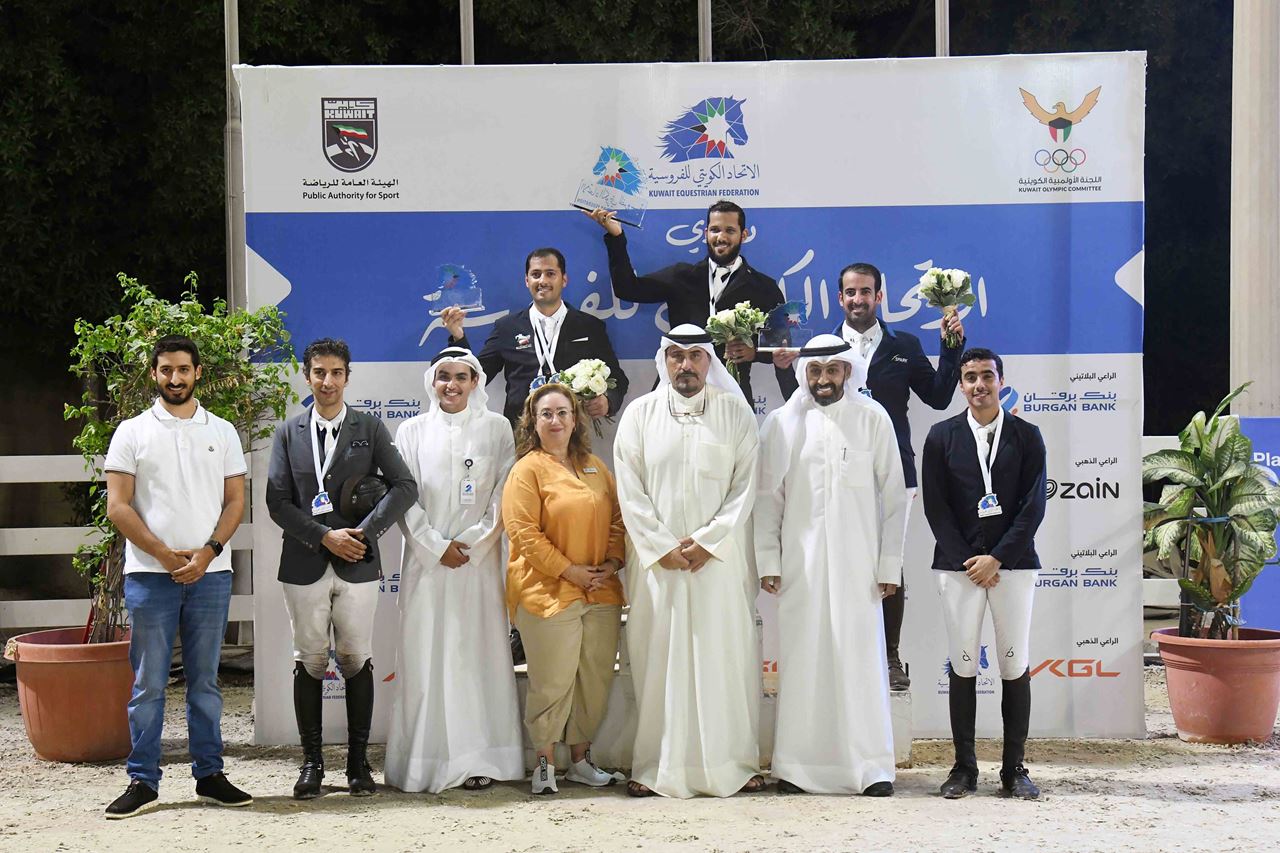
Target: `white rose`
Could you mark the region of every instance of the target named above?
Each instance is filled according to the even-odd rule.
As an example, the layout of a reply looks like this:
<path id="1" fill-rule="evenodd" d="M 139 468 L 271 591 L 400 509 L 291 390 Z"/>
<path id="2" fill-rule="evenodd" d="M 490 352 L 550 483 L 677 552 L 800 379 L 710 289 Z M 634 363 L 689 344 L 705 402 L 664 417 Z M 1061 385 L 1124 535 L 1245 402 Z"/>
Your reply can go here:
<path id="1" fill-rule="evenodd" d="M 588 384 L 588 388 L 590 392 L 597 396 L 605 394 L 608 390 L 606 378 L 597 375 L 591 378 Z"/>

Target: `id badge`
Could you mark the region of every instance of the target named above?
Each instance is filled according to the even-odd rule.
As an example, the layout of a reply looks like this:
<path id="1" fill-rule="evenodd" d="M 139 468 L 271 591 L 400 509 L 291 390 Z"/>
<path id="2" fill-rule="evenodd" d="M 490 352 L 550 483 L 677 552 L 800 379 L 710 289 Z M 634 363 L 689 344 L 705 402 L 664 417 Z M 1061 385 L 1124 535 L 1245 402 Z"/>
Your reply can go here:
<path id="1" fill-rule="evenodd" d="M 464 506 L 474 505 L 476 501 L 476 484 L 474 478 L 467 476 L 460 481 L 459 492 L 460 504 Z"/>
<path id="2" fill-rule="evenodd" d="M 318 493 L 313 499 L 311 503 L 311 512 L 313 516 L 318 516 L 333 512 L 333 506 L 330 498 L 326 490 Z"/>
<path id="3" fill-rule="evenodd" d="M 997 495 L 993 493 L 988 493 L 981 498 L 978 504 L 978 514 L 979 518 L 984 518 L 1002 515 L 1002 508 L 999 503 Z"/>

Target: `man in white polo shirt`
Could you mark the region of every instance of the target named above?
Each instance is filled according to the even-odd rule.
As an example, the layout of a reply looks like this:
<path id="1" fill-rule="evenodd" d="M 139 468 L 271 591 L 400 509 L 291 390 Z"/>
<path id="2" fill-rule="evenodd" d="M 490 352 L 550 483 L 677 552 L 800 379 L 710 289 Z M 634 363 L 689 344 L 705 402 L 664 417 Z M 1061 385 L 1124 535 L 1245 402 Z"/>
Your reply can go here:
<path id="1" fill-rule="evenodd" d="M 175 636 L 180 636 L 185 677 L 189 748 L 198 799 L 224 806 L 248 806 L 253 800 L 224 777 L 220 723 L 223 704 L 217 678 L 222 639 L 226 629 L 232 578 L 229 541 L 243 517 L 246 467 L 239 437 L 230 423 L 206 411 L 192 394 L 202 373 L 197 346 L 186 336 L 166 336 L 154 344 L 150 371 L 159 395 L 151 409 L 120 424 L 112 438 L 105 462 L 109 518 L 125 538 L 125 601 L 131 624 L 130 660 L 135 681 L 128 711 L 132 748 L 126 767 L 131 780 L 126 792 L 107 807 L 107 819 L 125 818 L 152 807 L 158 798 L 164 702 Z"/>

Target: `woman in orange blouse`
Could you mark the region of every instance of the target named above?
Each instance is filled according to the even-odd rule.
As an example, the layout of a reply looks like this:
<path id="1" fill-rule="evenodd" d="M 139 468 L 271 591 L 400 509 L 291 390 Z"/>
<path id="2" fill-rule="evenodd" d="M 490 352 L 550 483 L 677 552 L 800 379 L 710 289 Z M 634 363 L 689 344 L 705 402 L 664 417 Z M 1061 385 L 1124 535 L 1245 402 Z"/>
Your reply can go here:
<path id="1" fill-rule="evenodd" d="M 624 594 L 618 575 L 624 561 L 624 532 L 614 479 L 602 460 L 589 451 L 588 418 L 580 401 L 567 386 L 553 382 L 531 392 L 516 430 L 517 459 L 503 491 L 503 520 L 511 544 L 507 583 L 507 601 L 513 622 L 521 635 L 527 659 L 528 691 L 524 720 L 540 761 L 531 778 L 533 794 L 556 794 L 554 746 L 559 740 L 570 744 L 572 763 L 564 778 L 599 788 L 623 778 L 600 770 L 591 760 L 590 745 L 605 712 L 614 672 Z"/>

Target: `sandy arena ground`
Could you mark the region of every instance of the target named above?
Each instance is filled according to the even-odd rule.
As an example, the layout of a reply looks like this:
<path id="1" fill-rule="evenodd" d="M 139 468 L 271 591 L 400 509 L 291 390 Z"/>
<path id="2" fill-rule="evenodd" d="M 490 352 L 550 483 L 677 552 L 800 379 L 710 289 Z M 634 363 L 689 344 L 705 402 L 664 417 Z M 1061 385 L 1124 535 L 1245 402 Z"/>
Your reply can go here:
<path id="1" fill-rule="evenodd" d="M 0 851 L 161 851 L 294 849 L 353 850 L 760 850 L 1169 851 L 1180 850 L 1275 851 L 1280 845 L 1280 730 L 1265 745 L 1234 748 L 1191 746 L 1177 740 L 1166 700 L 1162 668 L 1148 667 L 1146 688 L 1148 739 L 1139 741 L 1032 741 L 1027 761 L 1046 798 L 1035 804 L 997 798 L 998 742 L 979 745 L 982 776 L 978 795 L 954 803 L 935 795 L 950 764 L 949 742 L 916 741 L 913 769 L 900 770 L 893 799 L 780 795 L 774 792 L 716 800 L 628 799 L 619 786 L 600 792 L 565 783 L 558 798 L 531 798 L 524 783 L 499 784 L 487 792 L 410 795 L 386 789 L 375 798 L 355 800 L 333 787 L 319 800 L 297 803 L 287 795 L 296 777 L 297 749 L 251 746 L 251 687 L 244 676 L 232 676 L 226 690 L 225 732 L 228 777 L 258 798 L 250 809 L 232 810 L 196 804 L 186 761 L 181 693 L 170 689 L 165 744 L 166 775 L 159 808 L 126 821 L 105 821 L 101 811 L 127 784 L 122 763 L 76 766 L 36 760 L 24 735 L 14 685 L 0 685 Z M 327 749 L 330 766 L 342 768 L 343 750 Z M 382 748 L 371 754 L 375 767 L 381 768 Z"/>

